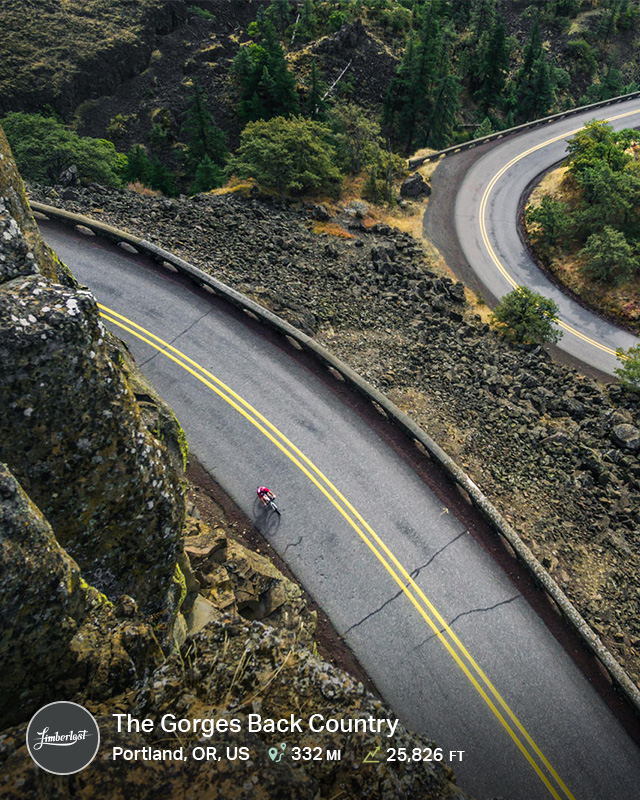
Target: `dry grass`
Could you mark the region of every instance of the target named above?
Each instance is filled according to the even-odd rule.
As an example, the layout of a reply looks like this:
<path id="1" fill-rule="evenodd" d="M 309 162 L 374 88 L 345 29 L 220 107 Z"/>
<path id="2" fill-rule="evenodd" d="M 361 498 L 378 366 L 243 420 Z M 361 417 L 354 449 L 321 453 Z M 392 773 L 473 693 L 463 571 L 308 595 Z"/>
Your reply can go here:
<path id="1" fill-rule="evenodd" d="M 331 222 L 325 222 L 315 221 L 313 224 L 312 232 L 317 235 L 324 234 L 340 238 L 349 239 L 355 238 L 355 236 L 337 223 Z"/>
<path id="2" fill-rule="evenodd" d="M 568 169 L 566 166 L 562 166 L 546 174 L 532 192 L 527 205 L 537 206 L 544 195 L 550 195 L 555 198 L 562 198 L 566 203 L 570 188 L 565 180 Z"/>
<path id="3" fill-rule="evenodd" d="M 140 182 L 136 181 L 137 182 L 128 183 L 127 186 L 128 189 L 140 195 L 145 196 L 152 196 L 156 197 L 160 195 L 160 192 L 152 189 L 146 186 Z"/>
<path id="4" fill-rule="evenodd" d="M 600 13 L 600 9 L 592 9 L 594 10 L 589 10 L 579 13 L 572 21 L 569 28 L 568 33 L 569 36 L 574 36 L 584 31 L 588 26 L 588 18 Z"/>
<path id="5" fill-rule="evenodd" d="M 411 202 L 404 209 L 397 206 L 389 207 L 380 207 L 376 209 L 377 220 L 376 220 L 410 234 L 418 240 L 422 240 L 422 232 L 425 204 L 415 205 Z"/>
<path id="6" fill-rule="evenodd" d="M 251 178 L 245 179 L 240 179 L 232 175 L 229 181 L 223 186 L 213 190 L 208 194 L 217 195 L 221 195 L 238 194 L 246 199 L 250 198 L 259 192 L 261 194 L 273 194 L 274 196 L 278 193 L 272 193 L 259 186 L 255 180 Z"/>
<path id="7" fill-rule="evenodd" d="M 426 181 L 430 181 L 441 160 L 440 160 L 426 162 L 416 170 Z M 410 157 L 411 159 L 424 157 L 432 154 L 438 151 L 431 148 L 422 148 L 418 150 Z"/>

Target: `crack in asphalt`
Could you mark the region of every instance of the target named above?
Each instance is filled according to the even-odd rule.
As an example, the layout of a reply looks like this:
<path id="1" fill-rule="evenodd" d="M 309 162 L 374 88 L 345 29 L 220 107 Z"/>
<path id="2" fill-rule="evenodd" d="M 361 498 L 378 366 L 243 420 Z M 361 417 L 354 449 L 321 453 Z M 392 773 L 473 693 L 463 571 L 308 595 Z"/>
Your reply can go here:
<path id="1" fill-rule="evenodd" d="M 426 568 L 430 565 L 437 556 L 467 533 L 466 528 L 457 535 L 438 550 L 431 556 L 427 562 L 419 567 L 414 569 L 410 574 L 410 578 L 416 578 Z M 398 592 L 388 599 L 379 607 L 366 615 L 359 621 L 355 623 L 345 630 L 343 636 L 362 624 L 381 611 L 388 605 L 396 599 L 404 592 L 401 588 Z M 405 587 L 409 585 L 407 581 Z"/>
<path id="2" fill-rule="evenodd" d="M 169 340 L 168 344 L 173 345 L 176 341 L 187 333 L 197 324 L 211 313 L 211 309 L 207 311 L 197 318 L 182 331 L 170 340 Z M 139 364 L 140 367 L 143 367 L 149 363 L 158 356 L 160 353 L 157 349 L 149 358 Z"/>
<path id="3" fill-rule="evenodd" d="M 506 605 L 520 598 L 522 595 L 519 593 L 514 596 L 505 600 L 499 602 L 491 606 L 472 609 L 460 613 L 453 618 L 447 625 L 450 628 L 462 617 L 478 613 L 482 613 L 491 611 L 501 606 Z M 432 639 L 438 635 L 434 633 L 430 635 L 412 648 L 413 652 L 421 648 Z M 440 628 L 439 633 L 444 632 L 445 628 Z"/>
<path id="4" fill-rule="evenodd" d="M 296 547 L 300 545 L 304 537 L 300 536 L 298 540 L 295 542 L 289 542 L 285 547 L 282 553 L 283 558 L 289 548 L 290 547 Z"/>

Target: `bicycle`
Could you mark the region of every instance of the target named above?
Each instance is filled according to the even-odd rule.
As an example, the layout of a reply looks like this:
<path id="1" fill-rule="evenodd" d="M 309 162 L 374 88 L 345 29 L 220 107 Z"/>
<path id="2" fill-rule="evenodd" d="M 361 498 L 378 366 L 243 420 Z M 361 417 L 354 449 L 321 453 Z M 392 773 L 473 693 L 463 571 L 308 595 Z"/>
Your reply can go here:
<path id="1" fill-rule="evenodd" d="M 276 504 L 273 499 L 269 498 L 266 499 L 265 507 L 270 509 L 276 513 L 280 516 L 281 516 L 281 512 Z"/>

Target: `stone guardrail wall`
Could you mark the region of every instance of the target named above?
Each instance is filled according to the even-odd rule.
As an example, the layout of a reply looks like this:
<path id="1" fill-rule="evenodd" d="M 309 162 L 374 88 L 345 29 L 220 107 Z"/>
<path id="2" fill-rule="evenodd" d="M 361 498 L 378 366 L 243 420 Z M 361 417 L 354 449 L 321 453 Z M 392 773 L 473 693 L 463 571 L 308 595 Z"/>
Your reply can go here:
<path id="1" fill-rule="evenodd" d="M 262 323 L 282 335 L 296 348 L 310 354 L 326 367 L 335 379 L 343 381 L 370 401 L 379 413 L 402 430 L 423 455 L 436 462 L 453 482 L 465 500 L 477 509 L 498 535 L 509 552 L 524 565 L 561 615 L 565 618 L 603 668 L 611 681 L 625 697 L 636 713 L 640 716 L 640 690 L 606 648 L 553 579 L 514 530 L 474 483 L 433 439 L 429 436 L 406 414 L 347 365 L 311 338 L 249 298 L 180 258 L 146 240 L 90 218 L 34 202 L 30 204 L 36 214 L 71 226 L 88 235 L 99 235 L 111 239 L 129 252 L 137 252 L 150 257 L 168 269 L 188 276 L 192 281 L 212 294 L 217 295 L 241 310 L 251 318 Z"/>
<path id="2" fill-rule="evenodd" d="M 640 91 L 639 91 L 562 112 L 507 129 L 435 152 L 427 156 L 409 159 L 409 169 L 413 170 L 425 163 L 443 158 L 473 148 L 482 144 L 506 137 L 587 111 L 604 107 L 623 102 L 630 99 L 640 97 Z"/>

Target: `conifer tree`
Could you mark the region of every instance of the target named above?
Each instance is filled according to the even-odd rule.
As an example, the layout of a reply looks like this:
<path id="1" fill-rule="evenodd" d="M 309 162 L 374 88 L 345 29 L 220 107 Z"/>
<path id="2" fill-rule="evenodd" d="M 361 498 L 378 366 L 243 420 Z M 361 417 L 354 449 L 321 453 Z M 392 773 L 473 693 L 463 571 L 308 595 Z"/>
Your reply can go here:
<path id="1" fill-rule="evenodd" d="M 224 183 L 224 174 L 221 168 L 216 164 L 205 154 L 202 160 L 195 171 L 195 178 L 190 191 L 191 194 L 196 194 L 200 192 L 205 192 L 218 187 Z"/>
<path id="2" fill-rule="evenodd" d="M 461 87 L 457 78 L 445 69 L 440 80 L 429 125 L 428 134 L 425 142 L 436 148 L 441 148 L 447 145 L 456 123 L 457 115 L 460 109 L 460 102 L 459 98 Z"/>
<path id="3" fill-rule="evenodd" d="M 283 35 L 291 20 L 292 10 L 290 0 L 272 0 L 269 11 L 276 27 L 279 33 Z"/>
<path id="4" fill-rule="evenodd" d="M 228 156 L 225 133 L 215 124 L 213 117 L 206 107 L 207 98 L 203 92 L 198 81 L 194 78 L 193 85 L 193 93 L 189 99 L 189 104 L 186 121 L 181 129 L 187 140 L 186 159 L 187 168 L 192 176 L 205 156 L 218 165 L 223 166 Z"/>
<path id="5" fill-rule="evenodd" d="M 515 88 L 516 92 L 515 98 L 518 117 L 522 120 L 531 120 L 544 115 L 548 112 L 555 99 L 556 80 L 554 67 L 548 60 L 542 44 L 539 22 L 537 17 L 533 25 L 527 45 L 524 52 L 523 64 L 517 75 Z"/>
<path id="6" fill-rule="evenodd" d="M 488 44 L 484 52 L 480 73 L 478 95 L 482 108 L 486 114 L 490 107 L 494 107 L 500 103 L 501 96 L 504 89 L 509 68 L 509 50 L 506 39 L 506 29 L 502 21 L 498 20 L 488 37 Z"/>
<path id="7" fill-rule="evenodd" d="M 149 182 L 152 188 L 159 190 L 164 194 L 171 197 L 177 195 L 177 191 L 175 177 L 171 171 L 155 156 L 151 161 Z"/>
<path id="8" fill-rule="evenodd" d="M 495 25 L 496 12 L 495 7 L 495 0 L 477 0 L 472 9 L 470 19 L 471 36 L 469 40 L 465 58 L 466 66 L 465 72 L 468 78 L 472 91 L 478 90 L 483 82 L 483 70 L 490 46 L 492 32 Z"/>
<path id="9" fill-rule="evenodd" d="M 309 40 L 314 38 L 317 34 L 318 24 L 314 0 L 303 0 L 297 32 L 297 37 L 304 40 Z"/>
<path id="10" fill-rule="evenodd" d="M 144 147 L 139 144 L 135 144 L 127 154 L 127 167 L 124 179 L 128 182 L 139 182 L 149 186 L 151 175 L 151 162 Z"/>
<path id="11" fill-rule="evenodd" d="M 419 35 L 409 34 L 405 51 L 397 72 L 389 88 L 385 105 L 384 122 L 403 145 L 406 152 L 411 152 L 414 146 L 427 144 L 435 139 L 444 143 L 451 133 L 459 107 L 459 82 L 452 73 L 450 53 L 456 32 L 444 16 L 446 9 L 438 0 L 429 0 L 422 10 L 422 21 Z"/>
<path id="12" fill-rule="evenodd" d="M 259 13 L 255 23 L 250 26 L 250 33 L 257 39 L 256 43 L 240 48 L 233 62 L 233 72 L 240 86 L 239 115 L 243 121 L 266 119 L 282 115 L 287 116 L 297 111 L 298 101 L 294 74 L 288 69 L 282 46 L 277 37 L 273 23 L 265 13 Z"/>
<path id="13" fill-rule="evenodd" d="M 335 139 L 339 158 L 343 169 L 353 174 L 359 174 L 363 168 L 370 167 L 378 158 L 381 141 L 380 125 L 375 121 L 370 119 L 360 107 L 354 103 L 345 102 L 335 106 L 331 114 L 331 121 L 336 132 Z"/>
<path id="14" fill-rule="evenodd" d="M 316 59 L 313 59 L 312 64 L 306 101 L 305 103 L 307 116 L 312 119 L 320 119 L 324 117 L 327 106 L 327 102 L 323 99 L 326 89 Z"/>

